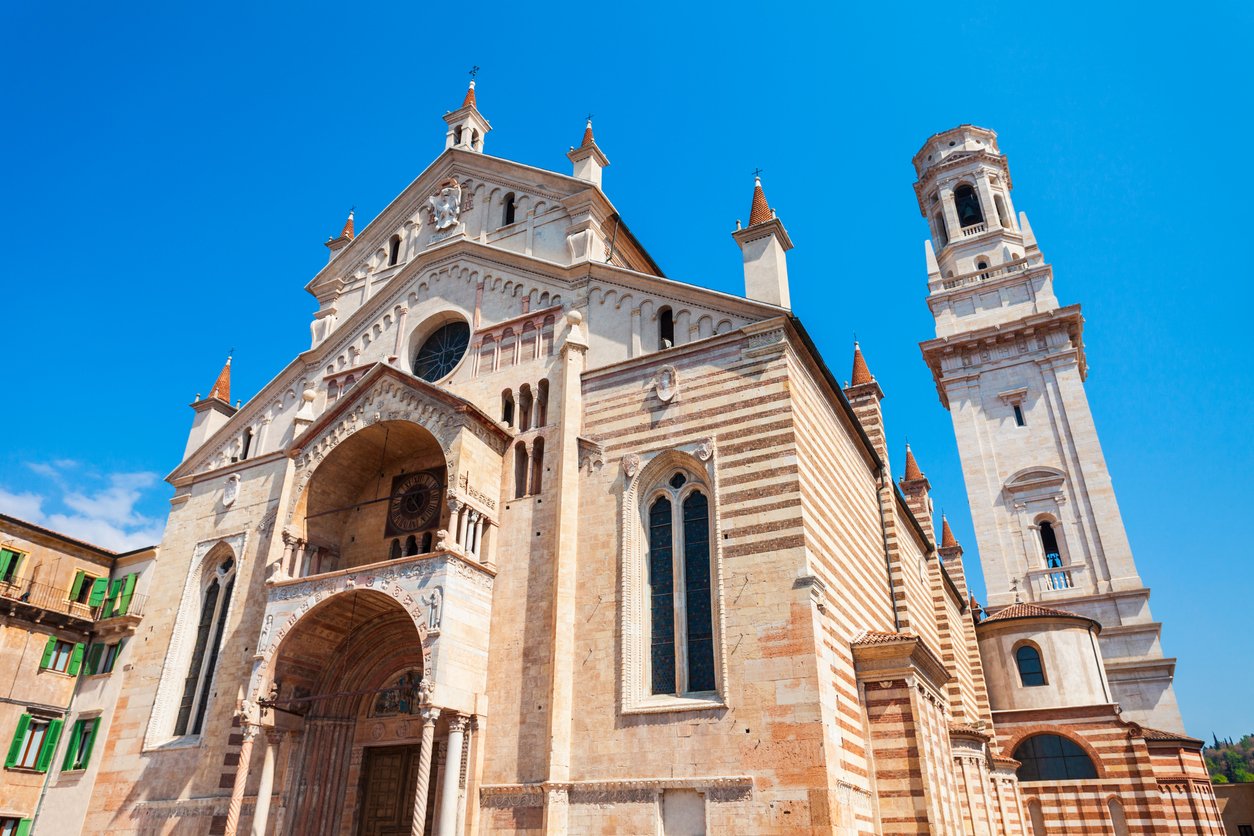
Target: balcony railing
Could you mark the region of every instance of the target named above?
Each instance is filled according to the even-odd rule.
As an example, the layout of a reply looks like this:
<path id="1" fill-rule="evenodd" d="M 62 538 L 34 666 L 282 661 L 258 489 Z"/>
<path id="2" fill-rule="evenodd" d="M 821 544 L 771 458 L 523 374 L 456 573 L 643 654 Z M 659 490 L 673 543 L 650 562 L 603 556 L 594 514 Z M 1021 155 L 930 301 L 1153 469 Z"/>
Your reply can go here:
<path id="1" fill-rule="evenodd" d="M 977 224 L 961 228 L 961 233 L 964 238 L 985 232 L 987 229 L 987 224 L 982 222 Z"/>
<path id="2" fill-rule="evenodd" d="M 10 607 L 22 605 L 84 621 L 93 622 L 121 616 L 142 617 L 147 596 L 132 594 L 124 604 L 119 598 L 107 598 L 97 605 L 92 605 L 71 599 L 67 589 L 34 581 L 0 582 L 0 597 Z"/>
<path id="3" fill-rule="evenodd" d="M 969 284 L 973 284 L 1026 270 L 1030 267 L 1028 258 L 1021 258 L 991 267 L 948 278 L 943 281 L 942 287 L 946 290 L 955 289 Z"/>

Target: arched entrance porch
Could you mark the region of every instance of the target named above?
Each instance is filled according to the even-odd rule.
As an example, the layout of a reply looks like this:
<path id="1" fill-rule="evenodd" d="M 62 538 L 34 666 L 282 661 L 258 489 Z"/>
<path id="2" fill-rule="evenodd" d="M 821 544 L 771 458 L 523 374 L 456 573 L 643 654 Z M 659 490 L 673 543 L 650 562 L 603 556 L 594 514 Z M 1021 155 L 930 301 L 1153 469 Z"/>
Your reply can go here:
<path id="1" fill-rule="evenodd" d="M 333 595 L 305 613 L 279 642 L 270 660 L 270 696 L 260 701 L 259 723 L 267 737 L 253 833 L 382 836 L 451 833 L 464 813 L 465 777 L 462 767 L 468 717 L 434 707 L 425 677 L 423 633 L 397 600 L 384 592 L 354 589 Z M 263 801 L 277 785 L 279 802 L 271 823 Z"/>

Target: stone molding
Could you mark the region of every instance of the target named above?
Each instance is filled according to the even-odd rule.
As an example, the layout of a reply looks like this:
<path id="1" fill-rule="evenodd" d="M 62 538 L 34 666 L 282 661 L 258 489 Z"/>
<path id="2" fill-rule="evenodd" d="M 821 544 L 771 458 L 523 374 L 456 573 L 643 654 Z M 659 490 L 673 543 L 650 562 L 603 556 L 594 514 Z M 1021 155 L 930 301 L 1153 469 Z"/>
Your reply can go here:
<path id="1" fill-rule="evenodd" d="M 710 802 L 731 802 L 748 800 L 752 795 L 755 780 L 749 776 L 704 776 L 687 778 L 630 779 L 613 780 L 486 785 L 480 787 L 480 804 L 485 809 L 496 809 L 542 807 L 556 795 L 562 795 L 572 804 L 655 803 L 662 792 L 668 789 L 691 789 L 704 793 Z M 853 792 L 864 795 L 869 803 L 869 793 L 849 785 Z"/>

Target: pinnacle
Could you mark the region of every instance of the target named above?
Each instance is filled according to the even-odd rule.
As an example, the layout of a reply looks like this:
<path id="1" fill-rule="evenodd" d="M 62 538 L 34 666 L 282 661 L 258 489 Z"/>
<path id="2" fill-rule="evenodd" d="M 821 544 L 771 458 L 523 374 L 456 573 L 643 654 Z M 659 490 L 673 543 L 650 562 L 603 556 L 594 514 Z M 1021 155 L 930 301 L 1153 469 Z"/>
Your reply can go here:
<path id="1" fill-rule="evenodd" d="M 355 209 L 349 213 L 344 226 L 340 234 L 340 238 L 346 238 L 350 240 L 355 237 L 354 224 L 354 219 Z"/>
<path id="2" fill-rule="evenodd" d="M 942 514 L 942 533 L 941 548 L 951 548 L 958 547 L 959 544 L 954 535 L 946 518 Z"/>
<path id="3" fill-rule="evenodd" d="M 855 386 L 873 382 L 874 378 L 870 372 L 860 349 L 859 343 L 855 341 L 853 366 L 851 384 Z"/>
<path id="4" fill-rule="evenodd" d="M 592 121 L 589 117 L 587 122 L 580 147 L 583 148 L 593 146 L 595 142 L 593 134 Z"/>
<path id="5" fill-rule="evenodd" d="M 913 454 L 909 445 L 907 444 L 904 481 L 909 481 L 922 480 L 924 476 Z"/>
<path id="6" fill-rule="evenodd" d="M 771 220 L 773 214 L 770 208 L 763 191 L 759 177 L 755 175 L 755 184 L 749 221 L 749 225 L 752 226 Z"/>
<path id="7" fill-rule="evenodd" d="M 469 84 L 462 106 L 463 107 L 476 107 L 475 81 L 472 79 Z"/>
<path id="8" fill-rule="evenodd" d="M 209 393 L 208 398 L 215 398 L 228 404 L 230 403 L 230 380 L 231 358 L 229 355 L 225 364 L 213 385 Z"/>

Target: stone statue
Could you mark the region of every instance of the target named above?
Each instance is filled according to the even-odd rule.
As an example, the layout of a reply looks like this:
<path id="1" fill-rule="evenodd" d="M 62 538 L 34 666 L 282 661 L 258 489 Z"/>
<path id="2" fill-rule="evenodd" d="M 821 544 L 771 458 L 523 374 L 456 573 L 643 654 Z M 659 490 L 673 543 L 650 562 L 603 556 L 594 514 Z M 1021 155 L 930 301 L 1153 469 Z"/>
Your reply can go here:
<path id="1" fill-rule="evenodd" d="M 431 209 L 434 225 L 437 230 L 445 230 L 457 224 L 461 209 L 461 199 L 462 191 L 460 186 L 455 180 L 451 179 L 442 183 L 437 193 L 427 199 Z"/>
<path id="2" fill-rule="evenodd" d="M 422 602 L 428 609 L 428 630 L 439 630 L 442 617 L 442 588 L 437 586 L 433 588 L 429 594 L 420 598 Z"/>

